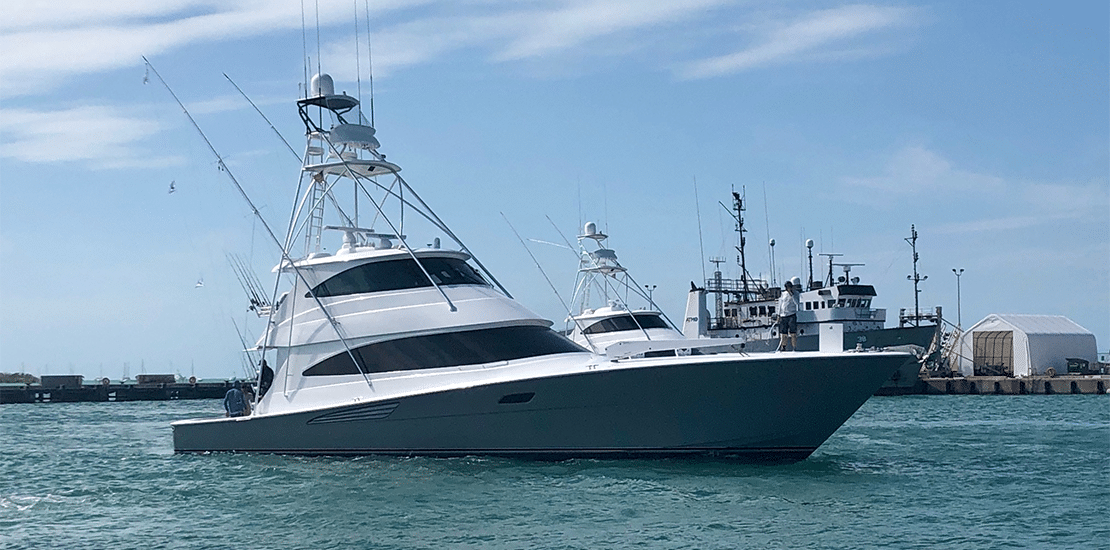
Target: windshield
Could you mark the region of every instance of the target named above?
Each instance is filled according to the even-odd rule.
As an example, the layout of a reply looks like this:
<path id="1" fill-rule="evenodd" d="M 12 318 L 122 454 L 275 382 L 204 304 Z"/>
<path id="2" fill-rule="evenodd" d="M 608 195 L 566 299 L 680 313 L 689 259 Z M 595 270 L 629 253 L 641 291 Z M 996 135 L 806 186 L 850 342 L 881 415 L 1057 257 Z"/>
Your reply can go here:
<path id="1" fill-rule="evenodd" d="M 342 272 L 328 279 L 314 288 L 312 293 L 319 297 L 326 297 L 426 287 L 432 286 L 432 279 L 438 285 L 476 285 L 489 286 L 478 272 L 463 260 L 454 258 L 431 258 L 421 259 L 421 263 L 431 277 L 430 281 L 412 258 L 386 261 L 367 263 Z"/>
<path id="2" fill-rule="evenodd" d="M 628 315 L 603 319 L 585 328 L 583 332 L 587 334 L 592 334 L 633 330 L 657 328 L 668 328 L 666 322 L 656 313 L 636 313 L 633 320 L 633 315 Z"/>

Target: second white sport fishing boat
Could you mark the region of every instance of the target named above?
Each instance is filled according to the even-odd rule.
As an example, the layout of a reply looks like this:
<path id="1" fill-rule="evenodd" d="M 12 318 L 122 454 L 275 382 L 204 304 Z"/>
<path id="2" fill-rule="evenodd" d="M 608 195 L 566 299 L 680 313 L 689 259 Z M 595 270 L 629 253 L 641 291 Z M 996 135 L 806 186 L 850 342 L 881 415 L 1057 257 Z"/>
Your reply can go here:
<path id="1" fill-rule="evenodd" d="M 646 293 L 618 260 L 616 252 L 605 243 L 609 236 L 597 230 L 597 223 L 589 222 L 584 225 L 583 234 L 578 236 L 579 264 L 572 301 L 572 312 L 568 317 L 565 332 L 574 342 L 615 359 L 735 352 L 743 351 L 746 341 L 742 338 L 687 337 L 677 330 L 669 319 L 655 306 L 650 289 Z M 648 308 L 632 310 L 628 302 L 630 295 L 647 303 Z"/>
<path id="2" fill-rule="evenodd" d="M 550 328 L 552 324 L 516 302 L 399 174 L 400 168 L 381 155 L 374 130 L 359 113 L 358 124 L 345 120 L 360 103 L 346 94 L 336 94 L 329 75 L 317 75 L 298 105 L 307 134 L 299 197 L 276 272 L 281 296 L 252 304 L 266 323 L 254 351 L 262 360 L 261 393 L 250 416 L 184 420 L 172 423 L 176 452 L 224 451 L 343 455 L 368 454 L 441 456 L 488 455 L 543 458 L 720 455 L 779 461 L 803 460 L 837 430 L 910 355 L 887 352 L 851 353 L 736 354 L 627 358 L 588 351 Z M 324 237 L 332 231 L 343 243 L 328 254 Z M 305 242 L 304 253 L 294 257 L 293 242 Z M 426 231 L 418 242 L 406 233 Z M 442 247 L 438 235 L 455 243 Z"/>

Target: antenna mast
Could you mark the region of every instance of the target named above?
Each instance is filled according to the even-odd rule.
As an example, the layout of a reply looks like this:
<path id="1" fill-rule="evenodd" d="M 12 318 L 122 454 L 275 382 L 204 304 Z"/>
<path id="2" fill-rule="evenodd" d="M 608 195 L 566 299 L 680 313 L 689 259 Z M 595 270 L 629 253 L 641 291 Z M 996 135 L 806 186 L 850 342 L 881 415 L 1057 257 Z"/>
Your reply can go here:
<path id="1" fill-rule="evenodd" d="M 919 275 L 917 269 L 917 264 L 919 256 L 916 250 L 916 242 L 918 235 L 914 225 L 911 223 L 911 237 L 904 239 L 911 245 L 913 264 L 913 275 L 906 278 L 914 282 L 914 291 L 915 305 L 914 326 L 920 326 L 919 295 L 920 291 L 918 286 L 919 282 L 927 279 L 927 275 Z"/>
<path id="2" fill-rule="evenodd" d="M 829 287 L 835 286 L 836 281 L 833 272 L 833 262 L 835 257 L 841 256 L 844 254 L 832 253 L 820 253 L 819 255 L 823 256 L 827 256 L 829 261 L 829 266 L 826 286 Z"/>
<path id="3" fill-rule="evenodd" d="M 807 289 L 812 290 L 814 286 L 813 273 L 813 258 L 812 249 L 814 245 L 814 241 L 811 239 L 807 239 L 806 244 L 807 251 L 808 255 L 808 284 Z"/>
<path id="4" fill-rule="evenodd" d="M 746 210 L 743 204 L 743 197 L 738 193 L 733 190 L 733 208 L 735 212 L 737 221 L 736 230 L 739 236 L 739 245 L 737 249 L 739 253 L 738 258 L 738 262 L 741 269 L 741 284 L 744 297 L 747 299 L 749 295 L 749 276 L 746 267 L 745 252 L 746 238 L 745 234 L 746 230 L 743 223 L 743 212 Z"/>

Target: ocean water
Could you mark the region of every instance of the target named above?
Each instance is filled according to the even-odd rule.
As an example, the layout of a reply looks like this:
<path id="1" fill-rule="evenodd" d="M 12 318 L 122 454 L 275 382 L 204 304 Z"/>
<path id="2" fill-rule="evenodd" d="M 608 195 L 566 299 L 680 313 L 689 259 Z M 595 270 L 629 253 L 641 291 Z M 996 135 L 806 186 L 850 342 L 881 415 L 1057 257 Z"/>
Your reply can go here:
<path id="1" fill-rule="evenodd" d="M 157 548 L 314 549 L 326 548 L 949 548 L 1110 548 L 1110 397 L 1105 395 L 1027 396 L 922 396 L 873 398 L 809 459 L 793 465 L 751 465 L 722 460 L 536 461 L 480 458 L 312 458 L 244 454 L 173 455 L 170 421 L 218 413 L 219 401 L 0 405 L 0 548 L 102 548 L 115 550 Z"/>

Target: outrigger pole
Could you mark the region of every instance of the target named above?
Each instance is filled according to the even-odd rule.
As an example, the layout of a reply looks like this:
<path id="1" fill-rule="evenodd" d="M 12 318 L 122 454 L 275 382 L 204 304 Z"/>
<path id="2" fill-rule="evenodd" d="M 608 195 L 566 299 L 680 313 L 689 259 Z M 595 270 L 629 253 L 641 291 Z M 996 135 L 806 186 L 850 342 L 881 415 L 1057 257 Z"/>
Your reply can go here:
<path id="1" fill-rule="evenodd" d="M 312 290 L 312 286 L 293 260 L 289 254 L 258 209 L 225 163 L 223 159 L 172 89 L 148 60 L 143 56 L 144 62 L 156 76 L 171 95 L 192 125 L 200 135 L 211 152 L 216 158 L 221 171 L 225 172 L 232 183 L 251 210 L 253 215 L 260 221 L 268 235 L 281 250 L 283 261 L 287 263 L 309 290 L 309 294 L 320 308 L 343 345 L 347 354 L 363 376 L 369 387 L 373 388 L 373 384 L 350 348 L 347 341 L 342 332 L 339 324 Z M 266 340 L 268 341 L 272 323 L 267 323 Z M 265 358 L 266 344 L 264 342 L 261 352 Z"/>

